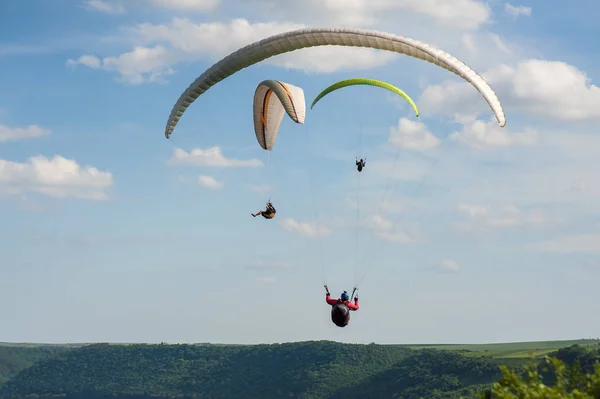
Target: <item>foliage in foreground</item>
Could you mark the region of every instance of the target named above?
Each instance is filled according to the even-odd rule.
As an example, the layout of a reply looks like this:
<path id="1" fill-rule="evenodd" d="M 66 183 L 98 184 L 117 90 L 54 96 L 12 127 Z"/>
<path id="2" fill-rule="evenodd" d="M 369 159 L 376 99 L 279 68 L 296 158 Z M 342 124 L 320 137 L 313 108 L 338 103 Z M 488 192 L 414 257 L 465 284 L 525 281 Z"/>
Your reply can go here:
<path id="1" fill-rule="evenodd" d="M 491 390 L 481 395 L 482 399 L 589 399 L 600 399 L 600 362 L 596 361 L 591 372 L 583 372 L 580 359 L 576 359 L 570 367 L 557 357 L 545 357 L 544 362 L 546 367 L 541 369 L 551 374 L 552 385 L 546 385 L 543 381 L 548 379 L 548 375 L 541 374 L 539 365 L 535 364 L 528 366 L 523 376 L 503 365 L 500 367 L 503 374 L 500 380 L 494 383 Z"/>

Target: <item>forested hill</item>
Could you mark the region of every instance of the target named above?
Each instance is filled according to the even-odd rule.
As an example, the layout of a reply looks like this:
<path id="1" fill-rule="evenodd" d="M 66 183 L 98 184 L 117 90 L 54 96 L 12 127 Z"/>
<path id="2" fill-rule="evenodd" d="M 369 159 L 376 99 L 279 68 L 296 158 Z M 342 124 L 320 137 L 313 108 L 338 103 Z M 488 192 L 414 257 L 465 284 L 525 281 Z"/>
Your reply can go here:
<path id="1" fill-rule="evenodd" d="M 61 352 L 41 360 L 18 374 L 0 388 L 0 399 L 50 398 L 79 399 L 157 399 L 242 398 L 246 399 L 295 398 L 311 399 L 316 398 L 340 399 L 365 398 L 471 398 L 500 377 L 498 363 L 506 361 L 471 352 L 378 345 L 354 345 L 320 341 L 284 344 L 241 346 L 193 345 L 120 345 L 96 344 Z M 570 359 L 588 354 L 590 360 L 597 357 L 597 349 L 592 352 L 579 347 L 562 351 L 562 358 Z"/>
<path id="2" fill-rule="evenodd" d="M 410 397 L 420 397 L 435 388 L 442 392 L 454 390 L 473 383 L 488 383 L 500 376 L 497 367 L 487 360 L 467 357 L 458 353 L 432 350 L 416 351 L 406 348 L 375 345 L 352 345 L 328 342 L 307 342 L 303 343 L 245 346 L 141 345 L 93 345 L 69 351 L 34 365 L 6 384 L 0 392 L 0 397 L 6 399 L 31 397 L 48 398 L 64 397 L 74 399 L 127 398 L 324 398 L 381 398 L 404 392 Z"/>
<path id="3" fill-rule="evenodd" d="M 68 349 L 66 346 L 51 345 L 39 346 L 4 345 L 0 344 L 0 386 L 23 370 L 28 368 L 38 361 L 51 357 Z"/>

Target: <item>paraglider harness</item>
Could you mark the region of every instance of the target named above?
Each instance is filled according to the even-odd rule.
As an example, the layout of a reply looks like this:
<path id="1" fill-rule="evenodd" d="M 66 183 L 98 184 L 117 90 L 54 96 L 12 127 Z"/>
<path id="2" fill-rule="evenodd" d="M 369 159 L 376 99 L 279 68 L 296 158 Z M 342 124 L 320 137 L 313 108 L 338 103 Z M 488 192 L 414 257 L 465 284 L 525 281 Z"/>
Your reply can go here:
<path id="1" fill-rule="evenodd" d="M 271 199 L 269 198 L 265 209 L 266 213 L 263 213 L 262 216 L 267 219 L 272 219 L 275 215 L 276 211 L 272 204 L 271 203 Z"/>
<path id="2" fill-rule="evenodd" d="M 332 305 L 331 317 L 332 321 L 336 326 L 340 327 L 344 327 L 349 324 L 350 318 L 350 310 L 346 304 L 339 299 L 335 305 Z M 354 298 L 354 296 L 358 288 L 354 287 L 351 297 L 348 302 L 351 302 Z M 326 287 L 325 285 L 326 293 L 330 295 L 327 285 Z"/>
<path id="3" fill-rule="evenodd" d="M 357 169 L 360 173 L 363 169 L 365 165 L 366 167 L 366 158 L 362 159 L 359 161 L 357 157 L 356 159 L 356 163 Z"/>

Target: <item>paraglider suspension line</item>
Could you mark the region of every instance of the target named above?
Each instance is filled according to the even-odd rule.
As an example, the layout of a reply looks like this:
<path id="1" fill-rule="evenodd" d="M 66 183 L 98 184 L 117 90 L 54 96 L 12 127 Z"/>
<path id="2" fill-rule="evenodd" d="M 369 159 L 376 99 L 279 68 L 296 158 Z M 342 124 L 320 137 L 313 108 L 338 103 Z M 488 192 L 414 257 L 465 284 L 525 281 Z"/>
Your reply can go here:
<path id="1" fill-rule="evenodd" d="M 419 191 L 422 186 L 424 182 L 431 172 L 436 164 L 441 160 L 441 155 L 433 161 L 418 183 L 413 192 L 413 195 Z M 398 226 L 403 216 L 403 210 L 404 212 L 405 205 L 400 208 L 399 215 L 389 232 L 390 235 L 392 235 Z M 368 268 L 365 268 L 357 284 L 357 287 L 364 279 Z M 373 261 L 368 263 L 371 264 L 376 263 Z M 395 189 L 396 184 L 393 188 Z M 366 257 L 366 250 L 365 255 Z"/>
<path id="2" fill-rule="evenodd" d="M 174 146 L 177 148 L 181 148 L 181 146 L 180 146 L 176 143 L 175 142 L 172 138 L 171 135 L 167 140 Z"/>
<path id="3" fill-rule="evenodd" d="M 358 173 L 357 182 L 356 206 L 356 220 L 355 243 L 355 257 L 354 280 L 355 284 L 358 276 L 359 258 L 359 236 L 360 214 L 360 194 L 361 184 L 360 179 L 361 181 L 360 173 Z"/>
<path id="4" fill-rule="evenodd" d="M 268 181 L 269 189 L 268 187 L 269 197 L 269 201 L 270 203 L 270 198 L 272 195 L 273 190 L 272 165 L 271 167 L 272 161 L 272 152 L 268 150 Z"/>
<path id="5" fill-rule="evenodd" d="M 318 258 L 318 263 L 320 263 L 321 274 L 322 284 L 326 286 L 325 266 L 322 258 L 323 254 L 323 249 L 321 237 L 321 228 L 317 206 L 315 192 L 314 188 L 315 188 L 314 182 L 312 176 L 312 170 L 311 168 L 313 164 L 312 159 L 311 144 L 308 132 L 306 136 L 307 152 L 309 153 L 310 161 L 308 164 L 307 171 L 309 182 L 309 189 L 311 193 L 312 199 L 312 207 L 314 214 L 315 222 L 317 230 L 317 239 L 319 251 Z"/>
<path id="6" fill-rule="evenodd" d="M 357 175 L 356 203 L 356 209 L 355 242 L 355 256 L 354 279 L 355 284 L 358 277 L 359 259 L 359 242 L 360 212 L 360 208 L 361 176 L 360 171 Z M 362 125 L 358 133 L 359 151 L 362 160 L 362 144 L 361 135 Z"/>
<path id="7" fill-rule="evenodd" d="M 375 221 L 380 219 L 381 215 L 388 192 L 390 192 L 390 188 L 392 185 L 393 176 L 389 176 L 384 193 L 379 203 L 376 216 Z M 366 258 L 368 253 L 368 250 L 371 246 L 374 237 L 375 229 L 372 227 L 362 256 L 360 264 L 364 264 Z M 396 167 L 401 153 L 401 149 L 398 149 L 395 156 L 391 170 L 393 175 L 395 172 Z M 394 185 L 390 195 L 390 197 L 394 194 L 397 182 Z M 361 281 L 367 270 L 363 270 Z M 355 277 L 355 282 L 358 286 L 359 280 L 358 282 Z"/>

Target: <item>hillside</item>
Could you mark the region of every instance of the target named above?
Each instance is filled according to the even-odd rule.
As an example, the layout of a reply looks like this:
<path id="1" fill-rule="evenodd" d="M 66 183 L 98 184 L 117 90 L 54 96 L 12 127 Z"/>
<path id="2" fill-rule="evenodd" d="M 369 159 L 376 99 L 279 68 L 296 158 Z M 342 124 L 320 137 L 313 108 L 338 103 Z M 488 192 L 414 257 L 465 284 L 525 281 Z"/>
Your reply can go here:
<path id="1" fill-rule="evenodd" d="M 68 349 L 64 346 L 44 345 L 46 346 L 30 345 L 5 345 L 0 343 L 0 387 L 7 381 L 15 376 L 21 371 L 30 367 L 35 363 L 41 360 L 49 358 Z"/>
<path id="2" fill-rule="evenodd" d="M 267 345 L 195 345 L 97 344 L 69 349 L 58 348 L 53 356 L 40 356 L 38 362 L 23 370 L 0 389 L 0 399 L 48 398 L 82 399 L 140 399 L 261 398 L 346 399 L 371 397 L 376 398 L 472 398 L 500 377 L 499 364 L 523 365 L 527 359 L 520 354 L 528 351 L 527 344 L 494 344 L 490 346 L 456 346 L 457 350 L 436 346 L 425 349 L 402 345 L 355 345 L 320 341 Z M 583 359 L 582 366 L 588 370 L 599 354 L 597 348 L 590 345 L 594 341 L 577 341 L 581 345 L 560 349 L 557 353 L 560 358 L 571 364 L 575 359 Z M 529 343 L 530 350 L 546 350 L 557 343 Z M 35 348 L 11 348 L 45 350 L 49 348 L 43 346 Z M 510 359 L 510 352 L 518 354 Z M 567 341 L 562 344 L 569 344 L 576 341 Z"/>
<path id="3" fill-rule="evenodd" d="M 364 392 L 377 392 L 377 397 L 391 397 L 392 392 L 405 392 L 407 399 L 430 391 L 432 386 L 448 393 L 474 384 L 489 383 L 500 375 L 492 360 L 468 357 L 457 353 L 431 350 L 415 351 L 409 348 L 374 345 L 351 345 L 328 342 L 306 342 L 301 343 L 230 347 L 179 345 L 115 345 L 99 344 L 71 350 L 52 358 L 40 362 L 7 383 L 0 392 L 0 397 L 7 399 L 28 397 L 49 398 L 63 395 L 69 399 L 116 398 L 283 398 L 287 397 L 320 398 L 364 398 Z M 415 374 L 406 370 L 418 370 Z"/>

